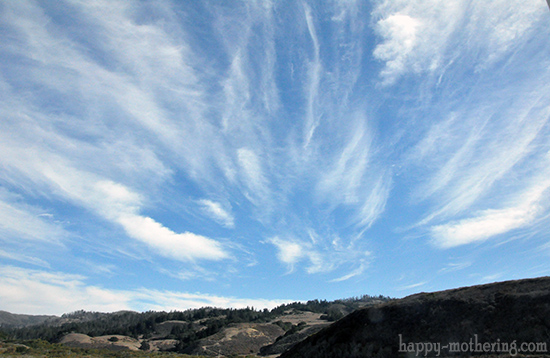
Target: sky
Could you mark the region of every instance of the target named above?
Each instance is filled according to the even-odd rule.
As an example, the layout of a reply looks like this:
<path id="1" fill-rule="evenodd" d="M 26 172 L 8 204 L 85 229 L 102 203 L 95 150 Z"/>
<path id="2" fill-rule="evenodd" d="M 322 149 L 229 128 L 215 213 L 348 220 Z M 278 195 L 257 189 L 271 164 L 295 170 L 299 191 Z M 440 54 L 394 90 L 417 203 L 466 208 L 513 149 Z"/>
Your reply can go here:
<path id="1" fill-rule="evenodd" d="M 515 279 L 550 275 L 550 13 L 545 0 L 201 1 L 154 1 L 0 0 L 0 310 L 30 314 L 60 314 L 81 309 L 106 312 L 121 310 L 181 310 L 206 306 L 272 308 L 284 302 L 354 297 L 366 294 L 402 297 L 410 294 Z"/>

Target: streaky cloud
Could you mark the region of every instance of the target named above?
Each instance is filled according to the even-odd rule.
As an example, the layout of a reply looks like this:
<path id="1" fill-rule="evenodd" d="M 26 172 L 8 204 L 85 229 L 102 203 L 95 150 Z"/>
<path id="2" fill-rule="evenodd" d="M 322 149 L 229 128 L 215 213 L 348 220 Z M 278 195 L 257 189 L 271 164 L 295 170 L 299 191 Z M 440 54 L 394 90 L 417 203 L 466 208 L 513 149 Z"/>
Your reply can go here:
<path id="1" fill-rule="evenodd" d="M 437 246 L 445 249 L 486 240 L 494 236 L 506 233 L 512 230 L 521 228 L 533 223 L 546 207 L 543 200 L 547 197 L 550 186 L 550 180 L 540 180 L 525 192 L 519 195 L 518 202 L 516 206 L 496 210 L 494 209 L 488 209 L 481 212 L 476 216 L 458 221 L 431 227 L 430 231 L 433 238 L 433 243 Z"/>
<path id="2" fill-rule="evenodd" d="M 478 62 L 476 68 L 480 70 L 492 65 L 506 54 L 511 52 L 519 39 L 529 33 L 533 28 L 533 24 L 542 16 L 543 2 L 531 2 L 527 4 L 520 0 L 509 1 L 501 0 L 489 2 L 471 2 L 459 0 L 443 1 L 392 1 L 386 0 L 378 3 L 373 13 L 376 31 L 382 39 L 373 52 L 374 57 L 384 63 L 384 68 L 380 74 L 383 85 L 392 85 L 402 76 L 425 74 L 439 76 L 443 74 L 447 66 L 469 52 Z M 462 35 L 469 41 L 462 41 Z"/>
<path id="3" fill-rule="evenodd" d="M 320 60 L 320 46 L 313 20 L 311 7 L 303 2 L 305 19 L 310 37 L 312 42 L 313 52 L 313 58 L 308 65 L 308 83 L 306 88 L 307 98 L 306 117 L 305 128 L 304 147 L 308 147 L 309 144 L 319 123 L 319 117 L 320 115 L 317 110 L 318 105 L 317 100 L 318 100 L 320 79 L 322 68 L 322 64 Z"/>
<path id="4" fill-rule="evenodd" d="M 235 226 L 234 221 L 235 221 L 234 217 L 229 208 L 225 208 L 221 203 L 206 199 L 202 199 L 197 202 L 200 204 L 204 212 L 218 222 L 227 227 L 232 228 Z"/>

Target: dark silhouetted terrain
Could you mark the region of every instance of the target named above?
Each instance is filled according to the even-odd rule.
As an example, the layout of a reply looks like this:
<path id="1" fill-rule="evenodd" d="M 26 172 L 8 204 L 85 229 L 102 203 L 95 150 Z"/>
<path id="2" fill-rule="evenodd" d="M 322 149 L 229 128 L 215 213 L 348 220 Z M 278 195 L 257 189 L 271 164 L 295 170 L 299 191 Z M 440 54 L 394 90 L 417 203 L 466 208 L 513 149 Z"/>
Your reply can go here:
<path id="1" fill-rule="evenodd" d="M 327 328 L 297 344 L 293 348 L 281 355 L 281 358 L 304 358 L 405 357 L 414 356 L 416 352 L 403 352 L 412 348 L 408 343 L 430 342 L 439 343 L 443 346 L 450 343 L 475 342 L 476 336 L 479 343 L 501 343 L 500 349 L 504 349 L 504 343 L 509 343 L 508 351 L 502 352 L 501 357 L 517 353 L 512 350 L 512 343 L 516 341 L 517 349 L 524 342 L 545 343 L 548 350 L 550 343 L 550 277 L 543 277 L 462 288 L 432 293 L 422 293 L 355 311 Z M 461 352 L 453 355 L 447 350 L 441 349 L 439 356 L 475 356 L 494 357 L 496 352 Z M 547 352 L 540 352 L 529 356 L 548 357 Z M 427 356 L 437 356 L 436 351 Z M 477 346 L 480 350 L 484 351 L 484 346 Z M 424 357 L 425 351 L 419 354 Z M 500 347 L 495 345 L 494 350 Z"/>

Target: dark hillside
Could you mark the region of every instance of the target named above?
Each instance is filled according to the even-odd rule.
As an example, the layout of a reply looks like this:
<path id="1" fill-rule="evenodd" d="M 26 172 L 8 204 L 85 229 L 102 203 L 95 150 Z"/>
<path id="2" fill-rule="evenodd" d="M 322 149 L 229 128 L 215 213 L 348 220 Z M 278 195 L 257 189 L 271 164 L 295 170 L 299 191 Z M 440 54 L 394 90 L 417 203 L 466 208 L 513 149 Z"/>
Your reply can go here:
<path id="1" fill-rule="evenodd" d="M 550 277 L 511 281 L 431 293 L 422 293 L 356 311 L 311 337 L 301 342 L 280 357 L 285 358 L 390 357 L 401 357 L 414 356 L 418 352 L 403 352 L 415 348 L 408 343 L 434 342 L 433 350 L 437 349 L 437 343 L 441 344 L 439 356 L 496 356 L 496 352 L 490 350 L 501 350 L 501 356 L 510 356 L 517 352 L 513 348 L 521 349 L 522 342 L 544 343 L 544 352 L 532 353 L 531 357 L 547 356 L 550 343 Z M 449 352 L 444 346 L 457 342 L 462 345 L 458 352 Z M 471 350 L 462 343 L 477 342 L 481 343 Z M 483 346 L 484 343 L 502 343 L 491 347 Z M 427 356 L 438 356 L 437 352 L 433 351 Z M 418 356 L 425 356 L 425 349 Z M 468 348 L 466 352 L 462 352 L 462 348 Z"/>

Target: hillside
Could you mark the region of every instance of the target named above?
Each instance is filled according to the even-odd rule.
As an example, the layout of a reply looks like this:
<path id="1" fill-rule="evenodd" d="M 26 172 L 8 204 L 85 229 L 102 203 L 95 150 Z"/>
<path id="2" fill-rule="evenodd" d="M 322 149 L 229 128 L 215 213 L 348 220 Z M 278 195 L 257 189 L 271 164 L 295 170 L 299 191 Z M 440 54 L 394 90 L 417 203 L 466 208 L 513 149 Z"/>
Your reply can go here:
<path id="1" fill-rule="evenodd" d="M 499 349 L 502 356 L 522 356 L 514 347 L 519 350 L 524 342 L 534 345 L 523 347 L 538 349 L 534 344 L 543 343 L 537 347 L 544 352 L 523 352 L 530 357 L 550 357 L 548 353 L 550 342 L 550 277 L 504 282 L 463 288 L 431 293 L 421 293 L 355 311 L 344 318 L 298 344 L 283 354 L 281 358 L 395 357 L 422 356 L 475 356 L 494 357 Z M 433 343 L 431 352 L 427 352 L 428 345 L 421 345 L 416 343 Z M 457 345 L 447 346 L 458 342 L 460 352 L 456 352 Z M 456 349 L 453 355 L 448 349 Z"/>
<path id="2" fill-rule="evenodd" d="M 359 308 L 384 302 L 390 299 L 380 296 L 373 297 L 365 295 L 361 297 L 332 301 L 312 300 L 304 303 L 298 302 L 282 305 L 271 310 L 239 309 L 222 309 L 209 307 L 184 311 L 162 312 L 149 311 L 141 313 L 129 311 L 106 313 L 79 311 L 53 318 L 38 325 L 3 330 L 9 337 L 18 340 L 41 339 L 79 349 L 105 349 L 113 351 L 169 351 L 196 355 L 215 356 L 219 354 L 223 356 L 257 354 L 279 354 L 321 328 Z"/>

